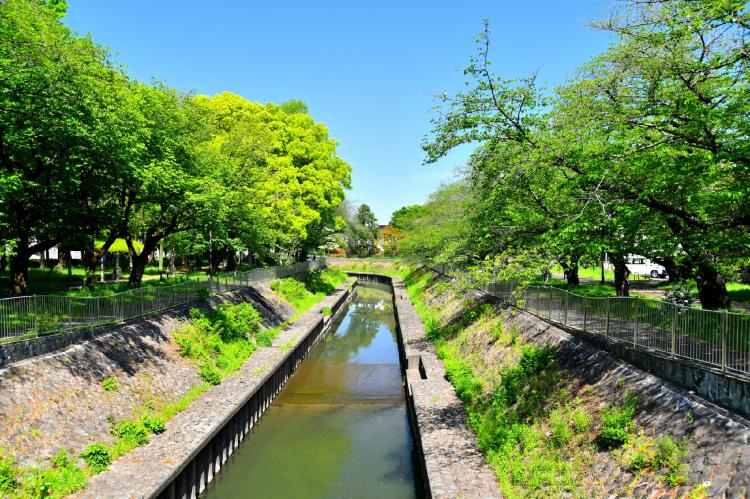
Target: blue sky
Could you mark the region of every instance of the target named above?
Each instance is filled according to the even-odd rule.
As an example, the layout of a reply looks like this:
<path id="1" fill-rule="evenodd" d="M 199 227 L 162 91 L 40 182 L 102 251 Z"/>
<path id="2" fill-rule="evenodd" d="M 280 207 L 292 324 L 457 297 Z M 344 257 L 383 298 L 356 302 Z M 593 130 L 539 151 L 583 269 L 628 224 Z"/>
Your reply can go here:
<path id="1" fill-rule="evenodd" d="M 305 101 L 315 119 L 326 124 L 340 144 L 339 155 L 353 166 L 353 187 L 348 196 L 353 202 L 370 204 L 381 222 L 386 224 L 392 211 L 405 205 L 423 202 L 439 183 L 454 178 L 454 172 L 467 158 L 471 149 L 464 147 L 435 165 L 423 166 L 422 138 L 429 132 L 431 112 L 437 93 L 461 90 L 464 80 L 461 70 L 474 50 L 474 35 L 481 30 L 483 17 L 489 18 L 493 32 L 491 54 L 495 71 L 507 77 L 525 76 L 538 70 L 540 79 L 553 87 L 572 75 L 575 68 L 606 48 L 607 36 L 588 27 L 588 21 L 605 16 L 609 2 L 594 0 L 553 1 L 469 0 L 462 2 L 426 1 L 333 2 L 263 1 L 132 0 L 128 1 L 70 0 L 65 22 L 79 33 L 90 33 L 97 42 L 109 47 L 132 76 L 145 80 L 157 78 L 174 87 L 211 95 L 227 90 L 259 102 L 280 102 L 293 98 Z"/>

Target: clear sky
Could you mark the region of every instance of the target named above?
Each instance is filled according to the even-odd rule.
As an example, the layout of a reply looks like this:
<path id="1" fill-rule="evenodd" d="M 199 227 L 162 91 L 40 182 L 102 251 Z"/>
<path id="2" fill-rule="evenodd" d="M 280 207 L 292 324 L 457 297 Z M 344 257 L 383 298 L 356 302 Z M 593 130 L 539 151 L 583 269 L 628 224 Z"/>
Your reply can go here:
<path id="1" fill-rule="evenodd" d="M 211 2 L 192 0 L 68 0 L 68 14 L 63 21 L 81 34 L 91 33 L 95 41 L 109 47 L 133 77 L 145 80 L 157 78 L 174 87 L 211 95 L 227 90 L 259 102 L 281 102 L 293 98 L 305 101 L 315 119 L 326 124 L 339 143 L 339 155 L 353 166 L 353 187 L 348 196 L 353 202 L 369 204 L 383 224 L 398 207 L 422 202 L 437 185 L 454 177 L 454 170 L 467 159 L 470 149 L 464 147 L 436 165 L 423 166 L 422 138 L 429 132 L 431 112 L 437 93 L 461 90 L 464 80 L 461 72 L 474 50 L 474 35 L 482 29 L 482 18 L 489 18 L 493 32 L 491 54 L 496 72 L 508 77 L 526 76 L 534 71 L 552 88 L 572 75 L 575 68 L 606 48 L 608 36 L 588 28 L 588 22 L 606 15 L 608 0 L 483 0 L 458 2 L 412 0 L 367 2 L 217 0 Z"/>

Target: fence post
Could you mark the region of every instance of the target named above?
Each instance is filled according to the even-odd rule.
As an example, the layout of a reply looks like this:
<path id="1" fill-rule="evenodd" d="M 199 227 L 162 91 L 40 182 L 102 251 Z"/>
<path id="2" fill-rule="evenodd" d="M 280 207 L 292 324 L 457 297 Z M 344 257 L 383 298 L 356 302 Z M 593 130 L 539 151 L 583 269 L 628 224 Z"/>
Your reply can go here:
<path id="1" fill-rule="evenodd" d="M 728 313 L 725 309 L 722 315 L 721 351 L 721 369 L 725 374 L 727 367 L 727 346 L 728 324 Z"/>
<path id="2" fill-rule="evenodd" d="M 536 289 L 537 293 L 536 308 L 535 306 L 536 311 L 536 315 L 541 316 L 539 305 L 540 299 L 540 291 L 539 291 L 541 286 L 537 286 Z"/>
<path id="3" fill-rule="evenodd" d="M 587 305 L 588 297 L 584 295 L 583 300 L 583 332 L 586 333 L 587 312 Z"/>
<path id="4" fill-rule="evenodd" d="M 140 292 L 141 304 L 141 316 L 142 318 L 145 314 L 144 310 L 145 306 L 144 299 L 145 301 L 143 290 L 145 288 L 138 288 L 139 294 Z"/>
<path id="5" fill-rule="evenodd" d="M 33 295 L 32 298 L 33 320 L 33 327 L 36 335 L 39 335 L 38 324 L 38 314 L 37 299 L 37 295 Z"/>
<path id="6" fill-rule="evenodd" d="M 608 341 L 609 334 L 610 318 L 611 298 L 607 297 L 606 315 L 605 322 L 605 327 L 604 331 L 605 341 Z"/>
<path id="7" fill-rule="evenodd" d="M 172 289 L 173 300 L 172 301 L 172 307 L 174 308 L 176 305 L 176 297 L 177 291 L 175 286 L 173 286 Z"/>
<path id="8" fill-rule="evenodd" d="M 67 297 L 68 307 L 68 317 L 69 315 L 68 322 L 68 329 L 73 329 L 72 320 L 72 304 L 73 298 L 71 297 Z"/>
<path id="9" fill-rule="evenodd" d="M 569 292 L 566 291 L 564 295 L 564 309 L 563 324 L 567 326 L 568 310 Z"/>
<path id="10" fill-rule="evenodd" d="M 635 312 L 635 316 L 633 334 L 633 343 L 634 347 L 637 347 L 637 338 L 639 330 L 639 308 L 640 300 L 635 300 L 635 304 L 634 308 Z"/>
<path id="11" fill-rule="evenodd" d="M 677 306 L 673 304 L 669 306 L 672 307 L 672 348 L 671 346 L 672 354 L 672 358 L 674 359 L 677 352 Z"/>

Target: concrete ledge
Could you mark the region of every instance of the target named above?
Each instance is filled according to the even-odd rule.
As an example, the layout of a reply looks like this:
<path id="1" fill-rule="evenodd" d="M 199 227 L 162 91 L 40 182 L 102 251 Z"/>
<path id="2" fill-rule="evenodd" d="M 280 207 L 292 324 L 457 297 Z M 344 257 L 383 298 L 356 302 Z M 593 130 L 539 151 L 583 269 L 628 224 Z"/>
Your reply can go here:
<path id="1" fill-rule="evenodd" d="M 159 497 L 194 498 L 203 491 L 260 417 L 300 363 L 329 327 L 335 315 L 352 295 L 351 286 L 356 285 L 356 279 L 350 279 L 332 294 L 303 314 L 295 322 L 276 337 L 271 347 L 257 349 L 236 374 L 225 379 L 168 422 L 166 432 L 153 437 L 149 444 L 135 450 L 114 463 L 109 470 L 92 478 L 87 488 L 75 496 L 90 498 Z M 324 318 L 321 313 L 324 306 L 332 308 L 332 317 Z"/>
<path id="2" fill-rule="evenodd" d="M 436 498 L 474 497 L 491 498 L 501 497 L 494 472 L 475 445 L 476 437 L 468 427 L 466 412 L 453 387 L 445 378 L 445 367 L 437 355 L 434 344 L 426 338 L 424 325 L 418 315 L 401 278 L 382 275 L 348 272 L 363 282 L 387 283 L 392 285 L 400 354 L 407 384 L 407 405 L 421 467 L 421 475 L 425 496 Z"/>

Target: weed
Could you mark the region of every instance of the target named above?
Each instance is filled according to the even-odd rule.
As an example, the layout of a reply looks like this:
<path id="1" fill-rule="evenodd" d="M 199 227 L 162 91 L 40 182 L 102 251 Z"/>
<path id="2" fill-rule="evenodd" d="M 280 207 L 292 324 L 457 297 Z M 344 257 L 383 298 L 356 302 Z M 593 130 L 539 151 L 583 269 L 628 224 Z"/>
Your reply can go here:
<path id="1" fill-rule="evenodd" d="M 592 421 L 590 416 L 581 408 L 576 408 L 572 414 L 573 426 L 574 431 L 579 434 L 584 433 L 590 429 L 592 425 Z"/>
<path id="2" fill-rule="evenodd" d="M 111 462 L 112 458 L 108 447 L 101 443 L 94 443 L 87 446 L 80 456 L 82 458 L 93 474 L 97 474 L 107 469 Z"/>
<path id="3" fill-rule="evenodd" d="M 327 306 L 323 306 L 321 310 L 322 315 L 327 317 L 331 316 L 332 311 L 331 307 Z"/>
<path id="4" fill-rule="evenodd" d="M 162 433 L 166 430 L 166 426 L 165 421 L 162 417 L 153 415 L 146 414 L 142 416 L 141 421 L 144 427 L 150 432 L 154 434 L 158 434 Z"/>
<path id="5" fill-rule="evenodd" d="M 693 423 L 694 421 L 694 416 L 692 412 L 693 411 L 687 411 L 684 416 L 685 422 L 689 424 Z"/>
<path id="6" fill-rule="evenodd" d="M 603 411 L 601 416 L 600 439 L 603 446 L 607 448 L 618 447 L 627 443 L 634 428 L 634 424 L 633 419 L 636 413 L 637 397 L 631 392 L 627 392 L 623 404 L 609 404 Z"/>
<path id="7" fill-rule="evenodd" d="M 102 387 L 105 391 L 109 392 L 113 392 L 118 390 L 119 388 L 119 384 L 116 378 L 112 377 L 106 377 L 102 382 Z"/>
<path id="8" fill-rule="evenodd" d="M 221 376 L 217 370 L 212 367 L 209 363 L 205 363 L 201 368 L 199 372 L 199 375 L 202 380 L 212 385 L 216 385 L 220 384 L 221 380 Z"/>
<path id="9" fill-rule="evenodd" d="M 149 432 L 142 422 L 126 419 L 113 424 L 111 430 L 112 435 L 128 444 L 132 444 L 135 447 L 147 444 L 149 440 Z"/>
<path id="10" fill-rule="evenodd" d="M 8 458 L 2 458 L 0 461 L 0 492 L 12 492 L 18 488 L 19 484 L 17 480 L 18 471 L 14 466 L 13 460 Z"/>
<path id="11" fill-rule="evenodd" d="M 688 441 L 687 436 L 678 442 L 671 437 L 666 436 L 656 439 L 656 453 L 653 459 L 653 467 L 657 469 L 665 468 L 667 471 L 666 480 L 672 487 L 684 484 L 687 480 L 687 466 L 682 461 L 687 455 L 687 447 Z"/>

